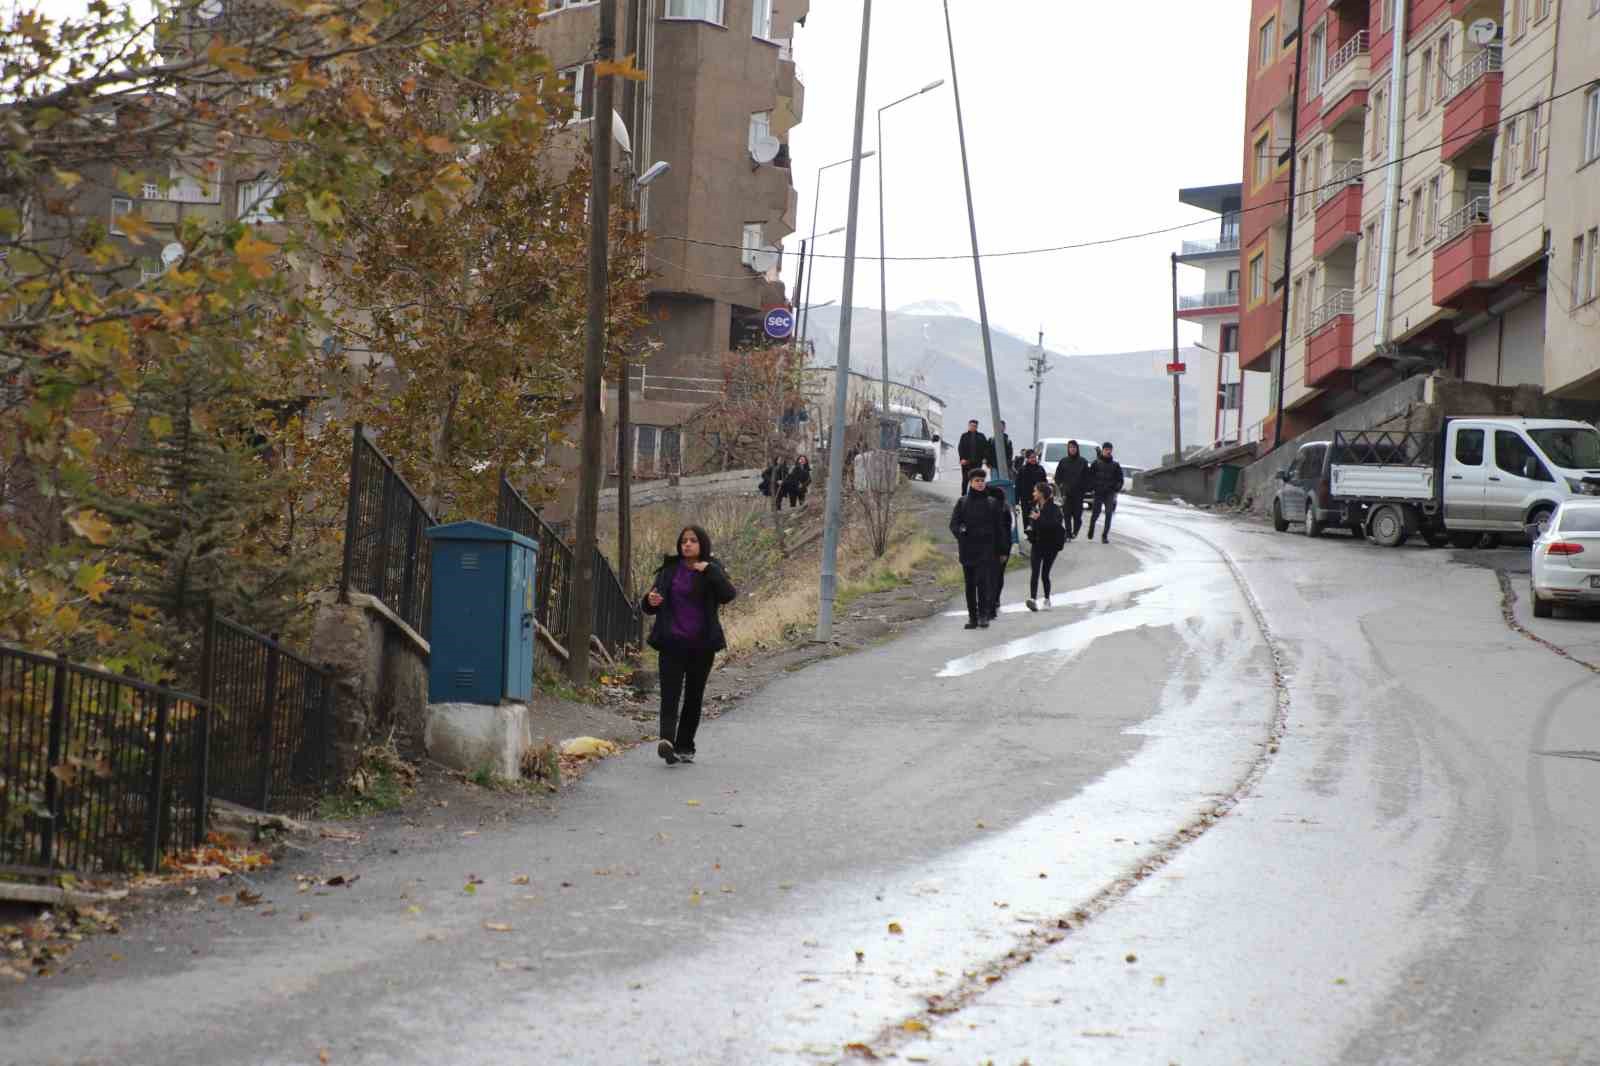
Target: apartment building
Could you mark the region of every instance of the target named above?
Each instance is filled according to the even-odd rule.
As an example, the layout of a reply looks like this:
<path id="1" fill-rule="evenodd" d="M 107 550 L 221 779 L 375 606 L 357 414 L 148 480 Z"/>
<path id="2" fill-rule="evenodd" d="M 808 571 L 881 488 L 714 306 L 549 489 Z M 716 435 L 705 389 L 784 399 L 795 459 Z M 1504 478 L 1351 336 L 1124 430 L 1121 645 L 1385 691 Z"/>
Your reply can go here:
<path id="1" fill-rule="evenodd" d="M 1191 358 L 1190 373 L 1196 375 L 1202 397 L 1199 415 L 1200 434 L 1196 442 L 1216 446 L 1258 440 L 1267 411 L 1268 375 L 1244 370 L 1240 364 L 1240 233 L 1242 189 L 1241 183 L 1180 189 L 1179 202 L 1219 215 L 1215 236 L 1183 241 L 1177 262 L 1202 274 L 1201 291 L 1178 296 L 1178 317 L 1201 326 L 1200 348 L 1206 352 L 1205 360 Z M 1211 389 L 1210 372 L 1214 371 L 1215 387 Z"/>
<path id="2" fill-rule="evenodd" d="M 1241 363 L 1250 369 L 1282 375 L 1284 437 L 1292 436 L 1403 376 L 1433 370 L 1492 385 L 1547 385 L 1545 338 L 1551 133 L 1558 26 L 1594 0 L 1306 0 L 1304 26 L 1294 25 L 1300 1 L 1259 0 L 1254 4 L 1241 268 L 1248 279 L 1241 332 Z M 1298 129 L 1292 127 L 1296 56 L 1299 60 Z M 1567 35 L 1592 36 L 1594 26 L 1584 24 Z"/>
<path id="3" fill-rule="evenodd" d="M 1545 387 L 1554 395 L 1582 399 L 1600 399 L 1600 0 L 1566 0 L 1556 44 L 1557 95 L 1553 95 L 1549 118 L 1547 186 L 1545 209 L 1551 252 L 1546 310 Z"/>
<path id="4" fill-rule="evenodd" d="M 643 476 L 680 472 L 695 465 L 679 427 L 722 391 L 723 355 L 760 337 L 765 308 L 785 302 L 776 250 L 795 227 L 796 195 L 790 179 L 788 137 L 803 114 L 803 91 L 791 49 L 793 32 L 809 11 L 806 0 L 775 6 L 772 0 L 602 0 L 618 7 L 619 55 L 633 50 L 647 81 L 622 85 L 616 104 L 630 150 L 624 161 L 635 174 L 660 161 L 671 163 L 669 172 L 640 193 L 641 224 L 652 234 L 649 265 L 656 275 L 649 301 L 648 338 L 659 346 L 632 384 L 635 468 Z M 592 118 L 599 0 L 549 0 L 539 39 L 574 102 L 574 125 L 579 133 Z M 615 432 L 607 432 L 607 449 L 615 471 Z M 615 388 L 610 389 L 606 410 L 614 410 Z"/>

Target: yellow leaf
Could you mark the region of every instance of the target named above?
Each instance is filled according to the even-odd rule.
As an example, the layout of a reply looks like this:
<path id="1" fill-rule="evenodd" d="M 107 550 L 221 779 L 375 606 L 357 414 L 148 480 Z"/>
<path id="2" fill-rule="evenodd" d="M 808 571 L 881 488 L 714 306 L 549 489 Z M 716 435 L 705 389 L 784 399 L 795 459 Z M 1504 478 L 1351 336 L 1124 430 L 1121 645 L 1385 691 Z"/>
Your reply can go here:
<path id="1" fill-rule="evenodd" d="M 159 440 L 170 436 L 174 429 L 173 422 L 169 416 L 162 414 L 151 416 L 147 423 L 149 431 L 153 437 Z"/>
<path id="2" fill-rule="evenodd" d="M 104 516 L 93 510 L 83 510 L 68 519 L 68 523 L 74 532 L 96 545 L 104 545 L 110 540 L 112 528 L 109 522 Z"/>
<path id="3" fill-rule="evenodd" d="M 902 935 L 904 931 L 902 926 L 897 922 L 889 922 L 886 930 L 893 935 Z"/>
<path id="4" fill-rule="evenodd" d="M 67 436 L 68 442 L 74 449 L 84 456 L 88 456 L 94 452 L 98 443 L 98 437 L 90 430 L 84 427 L 78 427 L 69 432 Z"/>
<path id="5" fill-rule="evenodd" d="M 615 754 L 619 749 L 614 742 L 598 738 L 585 736 L 568 740 L 561 745 L 560 754 L 569 757 L 603 758 Z"/>
<path id="6" fill-rule="evenodd" d="M 513 927 L 509 924 L 494 922 L 484 922 L 483 925 L 486 930 L 493 932 L 511 932 Z"/>
<path id="7" fill-rule="evenodd" d="M 635 81 L 644 81 L 647 77 L 645 73 L 634 65 L 634 56 L 630 54 L 619 61 L 597 63 L 595 69 L 596 78 L 610 77 L 614 76 Z"/>
<path id="8" fill-rule="evenodd" d="M 67 189 L 74 189 L 82 180 L 81 175 L 74 172 L 61 170 L 58 169 L 53 171 L 53 175 L 56 181 Z"/>
<path id="9" fill-rule="evenodd" d="M 440 135 L 432 135 L 424 140 L 424 146 L 436 154 L 450 154 L 454 152 L 454 146 L 450 140 Z"/>
<path id="10" fill-rule="evenodd" d="M 323 224 L 331 224 L 336 223 L 342 219 L 342 212 L 338 199 L 331 190 L 325 190 L 315 196 L 307 199 L 307 211 L 313 221 Z"/>
<path id="11" fill-rule="evenodd" d="M 234 250 L 239 261 L 254 278 L 263 279 L 270 277 L 272 273 L 272 267 L 268 260 L 280 249 L 275 245 L 256 237 L 253 231 L 247 229 L 235 243 Z"/>
<path id="12" fill-rule="evenodd" d="M 697 807 L 701 805 L 701 801 L 692 799 L 686 801 L 686 805 L 692 807 Z"/>
<path id="13" fill-rule="evenodd" d="M 106 568 L 104 563 L 80 566 L 74 574 L 74 585 L 88 596 L 92 602 L 100 602 L 105 592 L 109 591 L 111 584 L 103 578 Z"/>
<path id="14" fill-rule="evenodd" d="M 207 50 L 207 59 L 214 65 L 238 77 L 251 78 L 257 76 L 257 71 L 243 62 L 246 52 L 244 47 L 225 45 L 220 38 L 213 38 Z"/>
<path id="15" fill-rule="evenodd" d="M 917 1032 L 926 1032 L 928 1028 L 926 1024 L 917 1019 L 909 1019 L 902 1023 L 901 1028 L 903 1031 L 916 1033 Z"/>
<path id="16" fill-rule="evenodd" d="M 131 213 L 115 217 L 113 221 L 113 228 L 136 244 L 143 243 L 153 234 L 153 230 L 147 222 L 138 214 Z"/>

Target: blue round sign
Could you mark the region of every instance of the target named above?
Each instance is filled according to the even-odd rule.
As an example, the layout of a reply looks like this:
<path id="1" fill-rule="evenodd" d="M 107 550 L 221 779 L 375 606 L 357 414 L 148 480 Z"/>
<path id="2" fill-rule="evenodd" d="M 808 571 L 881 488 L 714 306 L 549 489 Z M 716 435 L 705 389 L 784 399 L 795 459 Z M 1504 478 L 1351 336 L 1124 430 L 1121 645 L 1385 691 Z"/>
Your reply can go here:
<path id="1" fill-rule="evenodd" d="M 769 338 L 776 339 L 784 339 L 789 337 L 793 334 L 795 326 L 795 316 L 792 310 L 783 306 L 779 306 L 768 309 L 764 317 L 764 331 Z"/>

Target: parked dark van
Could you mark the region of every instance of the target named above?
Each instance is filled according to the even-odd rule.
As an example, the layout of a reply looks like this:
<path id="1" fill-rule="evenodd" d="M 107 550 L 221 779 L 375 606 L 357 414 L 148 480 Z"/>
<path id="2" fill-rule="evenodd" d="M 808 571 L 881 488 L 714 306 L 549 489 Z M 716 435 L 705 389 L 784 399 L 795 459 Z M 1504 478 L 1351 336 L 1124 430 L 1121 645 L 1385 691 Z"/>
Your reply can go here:
<path id="1" fill-rule="evenodd" d="M 1331 495 L 1332 442 L 1324 441 L 1301 445 L 1291 466 L 1278 474 L 1280 482 L 1275 494 L 1271 510 L 1274 529 L 1280 532 L 1287 531 L 1291 525 L 1297 525 L 1309 536 L 1318 537 L 1326 527 L 1340 525 L 1344 519 L 1344 510 L 1334 502 Z"/>

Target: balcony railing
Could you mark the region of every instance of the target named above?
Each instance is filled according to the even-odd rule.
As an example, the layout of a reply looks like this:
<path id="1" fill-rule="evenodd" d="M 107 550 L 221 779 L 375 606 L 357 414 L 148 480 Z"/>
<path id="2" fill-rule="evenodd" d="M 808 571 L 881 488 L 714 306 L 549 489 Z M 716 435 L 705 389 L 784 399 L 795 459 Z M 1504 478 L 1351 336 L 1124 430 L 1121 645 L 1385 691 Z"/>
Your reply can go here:
<path id="1" fill-rule="evenodd" d="M 1354 315 L 1355 291 L 1351 289 L 1342 289 L 1334 292 L 1320 305 L 1312 309 L 1308 315 L 1305 331 L 1307 335 L 1314 333 L 1340 316 Z"/>
<path id="2" fill-rule="evenodd" d="M 1502 55 L 1500 47 L 1491 45 L 1481 50 L 1465 62 L 1458 73 L 1451 77 L 1445 103 L 1468 89 L 1474 84 L 1488 75 L 1502 70 Z"/>
<path id="3" fill-rule="evenodd" d="M 1334 168 L 1328 180 L 1317 188 L 1315 202 L 1318 208 L 1335 198 L 1347 187 L 1363 185 L 1364 160 L 1356 159 L 1347 162 Z"/>
<path id="4" fill-rule="evenodd" d="M 1182 252 L 1184 256 L 1200 255 L 1223 252 L 1236 251 L 1240 248 L 1240 238 L 1236 235 L 1199 240 L 1186 240 L 1182 242 Z"/>
<path id="5" fill-rule="evenodd" d="M 1443 245 L 1463 235 L 1475 226 L 1490 224 L 1490 198 L 1480 195 L 1470 200 L 1463 207 L 1440 220 L 1437 235 L 1439 244 Z"/>
<path id="6" fill-rule="evenodd" d="M 1332 54 L 1328 62 L 1323 80 L 1325 84 L 1353 60 L 1369 51 L 1369 38 L 1368 31 L 1360 31 Z"/>
<path id="7" fill-rule="evenodd" d="M 1191 295 L 1179 296 L 1179 310 L 1193 310 L 1236 306 L 1239 302 L 1239 291 L 1235 289 L 1217 290 Z"/>

